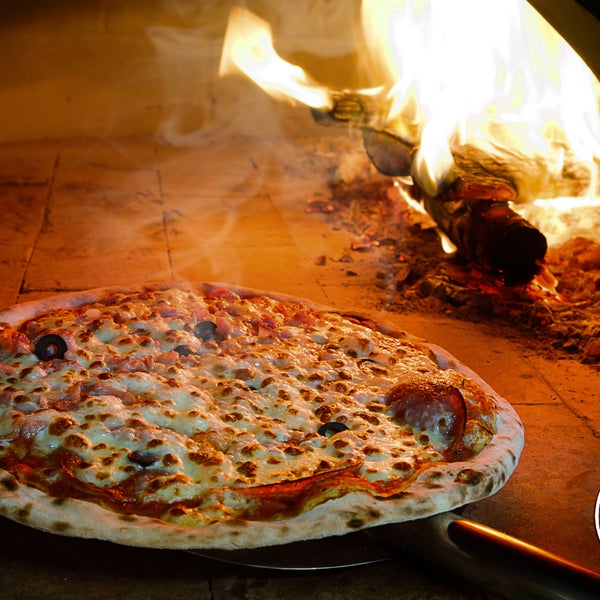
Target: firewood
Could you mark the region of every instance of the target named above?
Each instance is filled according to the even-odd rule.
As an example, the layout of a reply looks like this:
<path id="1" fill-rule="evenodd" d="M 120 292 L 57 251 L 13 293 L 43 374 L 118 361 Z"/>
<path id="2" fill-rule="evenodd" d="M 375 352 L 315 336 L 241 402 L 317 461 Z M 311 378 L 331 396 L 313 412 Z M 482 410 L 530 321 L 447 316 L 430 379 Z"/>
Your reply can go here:
<path id="1" fill-rule="evenodd" d="M 540 270 L 547 248 L 546 238 L 541 232 L 511 209 L 509 202 L 519 201 L 519 192 L 513 178 L 513 172 L 499 159 L 474 148 L 462 147 L 454 152 L 455 164 L 452 171 L 434 195 L 427 195 L 417 173 L 412 172 L 413 184 L 409 190 L 414 199 L 418 199 L 440 229 L 454 245 L 459 253 L 482 268 L 500 274 L 507 285 L 527 284 Z M 369 100 L 358 96 L 341 96 L 334 103 L 333 108 L 327 111 L 313 111 L 313 116 L 317 122 L 329 125 L 341 124 L 362 129 L 365 149 L 374 166 L 384 175 L 401 177 L 411 174 L 412 158 L 415 148 L 410 143 L 387 131 L 373 128 L 373 108 Z"/>
<path id="2" fill-rule="evenodd" d="M 430 214 L 442 232 L 447 235 L 462 256 L 471 260 L 484 269 L 501 275 L 506 285 L 517 285 L 526 284 L 540 271 L 547 249 L 546 238 L 541 232 L 512 210 L 507 202 L 500 201 L 463 198 L 448 200 L 441 196 L 423 199 L 424 209 Z"/>

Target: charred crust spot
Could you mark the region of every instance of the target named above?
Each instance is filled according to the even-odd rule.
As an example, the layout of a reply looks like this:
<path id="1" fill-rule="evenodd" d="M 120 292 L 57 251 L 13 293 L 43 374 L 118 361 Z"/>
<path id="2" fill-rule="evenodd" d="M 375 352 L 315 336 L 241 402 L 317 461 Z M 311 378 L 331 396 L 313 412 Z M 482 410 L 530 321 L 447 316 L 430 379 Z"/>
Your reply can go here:
<path id="1" fill-rule="evenodd" d="M 171 453 L 166 453 L 168 454 L 163 455 L 162 461 L 162 465 L 166 467 L 175 465 L 179 463 L 179 458 L 175 455 Z"/>
<path id="2" fill-rule="evenodd" d="M 231 413 L 226 413 L 222 418 L 223 421 L 228 422 L 236 422 L 240 421 L 244 419 L 244 415 L 242 413 L 238 412 L 229 412 Z"/>
<path id="3" fill-rule="evenodd" d="M 420 432 L 418 436 L 418 440 L 421 444 L 426 445 L 430 443 L 430 439 L 428 434 L 424 432 Z"/>
<path id="4" fill-rule="evenodd" d="M 401 499 L 408 498 L 414 495 L 414 493 L 410 491 L 406 490 L 402 490 L 397 493 L 390 496 L 390 498 L 397 499 Z"/>
<path id="5" fill-rule="evenodd" d="M 302 449 L 298 447 L 293 445 L 288 446 L 284 448 L 284 453 L 291 456 L 297 456 L 303 454 L 303 450 Z"/>
<path id="6" fill-rule="evenodd" d="M 147 484 L 147 491 L 152 494 L 157 492 L 163 487 L 163 483 L 162 482 L 159 478 L 155 478 Z"/>
<path id="7" fill-rule="evenodd" d="M 16 511 L 16 518 L 20 521 L 25 522 L 27 521 L 32 509 L 32 504 L 28 504 Z"/>
<path id="8" fill-rule="evenodd" d="M 370 519 L 375 520 L 381 517 L 381 513 L 380 512 L 373 509 L 369 509 L 367 515 Z"/>
<path id="9" fill-rule="evenodd" d="M 337 449 L 341 449 L 347 447 L 349 444 L 347 440 L 343 439 L 337 439 L 333 442 L 333 446 Z"/>
<path id="10" fill-rule="evenodd" d="M 325 379 L 323 375 L 319 373 L 311 373 L 307 378 L 307 380 L 312 382 L 319 381 L 324 381 L 324 379 Z"/>
<path id="11" fill-rule="evenodd" d="M 247 368 L 238 368 L 233 371 L 233 376 L 237 379 L 243 380 L 245 381 L 253 378 L 254 377 L 254 373 L 251 369 Z"/>
<path id="12" fill-rule="evenodd" d="M 19 488 L 19 484 L 16 478 L 11 475 L 0 479 L 0 484 L 7 490 L 11 492 L 15 491 Z"/>
<path id="13" fill-rule="evenodd" d="M 245 456 L 250 457 L 254 454 L 255 451 L 260 449 L 260 446 L 257 444 L 253 444 L 245 446 L 241 449 L 241 453 Z"/>
<path id="14" fill-rule="evenodd" d="M 335 382 L 333 386 L 332 386 L 335 391 L 344 394 L 348 393 L 349 389 L 347 385 L 347 384 L 342 381 L 337 381 L 339 382 Z"/>
<path id="15" fill-rule="evenodd" d="M 338 407 L 329 405 L 323 405 L 319 407 L 314 411 L 315 414 L 320 420 L 323 423 L 331 421 L 331 417 L 338 411 Z"/>
<path id="16" fill-rule="evenodd" d="M 274 382 L 274 378 L 269 376 L 270 377 L 267 377 L 261 382 L 260 387 L 261 389 L 270 385 Z"/>
<path id="17" fill-rule="evenodd" d="M 164 444 L 163 440 L 156 438 L 152 438 L 154 439 L 149 440 L 146 445 L 147 448 L 152 448 L 163 445 Z"/>
<path id="18" fill-rule="evenodd" d="M 364 528 L 365 524 L 364 520 L 358 517 L 355 517 L 351 519 L 345 524 L 350 528 L 353 529 L 359 529 Z"/>
<path id="19" fill-rule="evenodd" d="M 393 464 L 393 468 L 396 470 L 403 471 L 410 471 L 412 468 L 412 464 L 406 461 L 399 461 Z"/>
<path id="20" fill-rule="evenodd" d="M 74 421 L 72 419 L 65 417 L 58 417 L 51 423 L 48 429 L 48 434 L 56 436 L 60 436 L 67 430 L 74 425 Z"/>
<path id="21" fill-rule="evenodd" d="M 277 393 L 278 398 L 279 398 L 285 401 L 290 401 L 291 397 L 288 391 L 284 389 L 279 389 Z"/>
<path id="22" fill-rule="evenodd" d="M 200 465 L 209 466 L 218 466 L 222 464 L 223 460 L 219 455 L 213 455 L 203 452 L 196 451 L 192 451 L 187 454 L 188 458 L 193 462 Z"/>
<path id="23" fill-rule="evenodd" d="M 247 477 L 252 478 L 256 477 L 257 471 L 257 464 L 251 461 L 247 461 L 237 467 L 237 471 L 243 475 Z"/>
<path id="24" fill-rule="evenodd" d="M 58 507 L 62 506 L 67 503 L 67 499 L 65 498 L 59 498 L 61 497 L 52 499 L 51 503 L 55 506 Z"/>
<path id="25" fill-rule="evenodd" d="M 81 449 L 89 447 L 89 443 L 87 439 L 80 435 L 74 434 L 70 434 L 66 436 L 64 442 L 64 446 L 68 448 Z"/>
<path id="26" fill-rule="evenodd" d="M 483 479 L 483 475 L 479 472 L 472 469 L 464 469 L 458 473 L 454 481 L 458 483 L 469 485 L 477 485 L 481 483 Z"/>
<path id="27" fill-rule="evenodd" d="M 137 429 L 141 429 L 145 427 L 146 426 L 145 422 L 140 419 L 136 418 L 129 418 L 126 423 L 128 427 L 131 427 Z"/>
<path id="28" fill-rule="evenodd" d="M 423 486 L 429 489 L 434 490 L 439 490 L 444 489 L 442 485 L 433 481 L 425 481 L 424 483 L 423 481 Z"/>
<path id="29" fill-rule="evenodd" d="M 63 521 L 56 521 L 52 524 L 51 528 L 58 533 L 66 532 L 72 528 L 71 524 L 67 522 Z"/>
<path id="30" fill-rule="evenodd" d="M 128 454 L 128 459 L 132 462 L 142 467 L 148 467 L 155 463 L 160 457 L 147 452 L 133 451 Z"/>
<path id="31" fill-rule="evenodd" d="M 137 521 L 137 516 L 132 514 L 123 514 L 118 517 L 121 521 L 130 523 L 133 522 Z"/>
<path id="32" fill-rule="evenodd" d="M 378 417 L 372 414 L 365 412 L 359 412 L 358 411 L 357 416 L 372 424 L 373 425 L 380 425 L 381 421 Z"/>

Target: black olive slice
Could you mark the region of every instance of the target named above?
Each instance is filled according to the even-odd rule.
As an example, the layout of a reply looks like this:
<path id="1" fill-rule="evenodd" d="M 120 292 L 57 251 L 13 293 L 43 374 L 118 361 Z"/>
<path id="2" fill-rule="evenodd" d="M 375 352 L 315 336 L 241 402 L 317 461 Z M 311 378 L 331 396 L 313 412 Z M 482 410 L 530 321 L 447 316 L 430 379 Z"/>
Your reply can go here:
<path id="1" fill-rule="evenodd" d="M 155 463 L 159 458 L 159 457 L 153 454 L 147 452 L 133 451 L 128 454 L 128 459 L 133 462 L 143 467 L 148 467 Z"/>
<path id="2" fill-rule="evenodd" d="M 324 424 L 319 428 L 317 433 L 321 435 L 326 437 L 330 437 L 336 434 L 349 429 L 345 424 L 337 421 L 332 421 Z"/>
<path id="3" fill-rule="evenodd" d="M 40 338 L 36 343 L 34 352 L 39 359 L 43 361 L 46 361 L 54 359 L 62 359 L 67 349 L 67 344 L 61 336 L 57 334 L 47 334 Z"/>
<path id="4" fill-rule="evenodd" d="M 203 321 L 196 324 L 193 329 L 193 334 L 198 338 L 204 341 L 206 341 L 214 339 L 216 335 L 216 324 L 211 321 Z"/>
<path id="5" fill-rule="evenodd" d="M 194 353 L 193 349 L 188 346 L 184 344 L 175 347 L 174 350 L 181 356 L 188 356 Z"/>

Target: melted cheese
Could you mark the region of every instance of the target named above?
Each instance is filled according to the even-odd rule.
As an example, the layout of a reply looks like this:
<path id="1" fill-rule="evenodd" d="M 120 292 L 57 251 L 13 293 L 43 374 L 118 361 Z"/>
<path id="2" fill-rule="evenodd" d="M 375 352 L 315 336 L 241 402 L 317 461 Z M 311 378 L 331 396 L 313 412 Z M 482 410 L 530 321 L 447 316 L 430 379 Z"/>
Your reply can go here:
<path id="1" fill-rule="evenodd" d="M 31 441 L 31 454 L 44 457 L 64 448 L 80 459 L 73 474 L 83 482 L 106 489 L 141 473 L 155 473 L 157 483 L 137 491 L 141 502 L 193 499 L 223 489 L 235 489 L 299 479 L 358 463 L 362 475 L 371 482 L 408 478 L 422 462 L 440 460 L 449 441 L 431 431 L 426 435 L 398 423 L 383 401 L 387 390 L 416 372 L 436 372 L 439 368 L 425 350 L 398 337 L 388 336 L 337 315 L 312 311 L 301 304 L 282 303 L 265 297 L 242 298 L 230 292 L 210 295 L 175 288 L 142 296 L 117 295 L 76 310 L 54 311 L 26 323 L 19 329 L 32 340 L 32 353 L 9 356 L 0 375 L 0 455 L 9 453 L 16 434 Z M 63 360 L 41 361 L 33 353 L 33 341 L 45 332 L 60 333 L 69 345 Z M 208 319 L 216 325 L 216 339 L 203 339 L 194 334 L 196 323 Z M 329 437 L 317 433 L 321 424 L 332 421 L 343 423 L 348 429 Z M 190 353 L 175 349 L 185 345 Z"/>

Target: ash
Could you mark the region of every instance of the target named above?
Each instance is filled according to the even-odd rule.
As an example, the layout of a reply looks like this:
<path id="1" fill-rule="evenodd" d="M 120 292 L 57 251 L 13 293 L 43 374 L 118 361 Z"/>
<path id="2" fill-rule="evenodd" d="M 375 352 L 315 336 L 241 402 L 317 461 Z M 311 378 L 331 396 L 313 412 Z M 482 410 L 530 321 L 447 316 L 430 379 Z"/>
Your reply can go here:
<path id="1" fill-rule="evenodd" d="M 548 250 L 541 272 L 528 285 L 506 286 L 500 274 L 486 272 L 457 255 L 448 254 L 443 249 L 433 221 L 410 205 L 402 192 L 402 184 L 376 173 L 366 158 L 346 147 L 340 164 L 331 167 L 330 196 L 324 199 L 322 195 L 308 198 L 306 213 L 321 213 L 333 229 L 343 229 L 351 233 L 353 238 L 347 250 L 350 257 L 355 253 L 374 253 L 380 266 L 376 274 L 376 285 L 386 292 L 386 310 L 402 313 L 438 313 L 473 322 L 496 322 L 523 333 L 530 344 L 551 354 L 567 354 L 587 364 L 600 364 L 600 244 L 584 237 L 574 237 Z M 355 275 L 355 267 L 347 273 Z M 341 153 L 334 153 L 338 162 Z"/>

